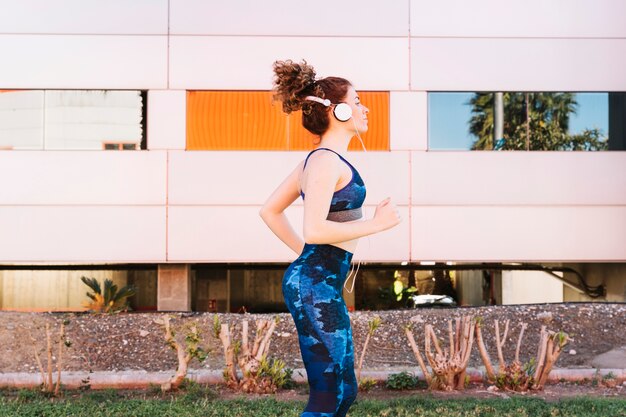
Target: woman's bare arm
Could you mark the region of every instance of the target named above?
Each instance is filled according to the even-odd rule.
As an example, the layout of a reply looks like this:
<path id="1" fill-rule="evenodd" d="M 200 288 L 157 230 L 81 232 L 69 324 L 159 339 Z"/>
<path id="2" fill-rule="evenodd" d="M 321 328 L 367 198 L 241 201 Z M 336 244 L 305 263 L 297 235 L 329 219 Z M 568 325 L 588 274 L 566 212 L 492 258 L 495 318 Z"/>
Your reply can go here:
<path id="1" fill-rule="evenodd" d="M 303 239 L 293 230 L 284 212 L 299 196 L 299 179 L 303 164 L 301 163 L 285 179 L 270 196 L 261 209 L 259 213 L 262 218 L 274 234 L 297 254 L 301 253 L 304 247 Z"/>
<path id="2" fill-rule="evenodd" d="M 304 239 L 307 244 L 328 244 L 344 242 L 385 230 L 398 224 L 400 220 L 396 207 L 387 198 L 378 205 L 374 218 L 362 221 L 343 223 L 326 220 L 334 191 L 340 178 L 341 170 L 341 162 L 337 156 L 330 152 L 317 152 L 309 158 L 307 166 L 306 180 L 303 188 L 305 193 L 304 226 Z"/>

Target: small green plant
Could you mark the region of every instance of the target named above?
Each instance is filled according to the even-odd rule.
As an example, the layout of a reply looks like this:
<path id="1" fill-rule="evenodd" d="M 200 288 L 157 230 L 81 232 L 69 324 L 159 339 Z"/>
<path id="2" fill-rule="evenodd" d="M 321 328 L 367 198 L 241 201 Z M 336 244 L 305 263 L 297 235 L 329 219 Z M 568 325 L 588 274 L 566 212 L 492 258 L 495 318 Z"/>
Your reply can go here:
<path id="1" fill-rule="evenodd" d="M 98 403 L 111 403 L 116 401 L 120 399 L 121 397 L 120 393 L 116 389 L 110 388 L 100 390 L 92 390 L 85 394 L 85 398 L 87 398 L 91 401 Z"/>
<path id="2" fill-rule="evenodd" d="M 610 372 L 602 376 L 602 385 L 603 385 L 610 388 L 614 388 L 617 386 L 618 382 L 616 376 L 613 372 Z"/>
<path id="3" fill-rule="evenodd" d="M 279 389 L 284 388 L 292 388 L 296 385 L 292 378 L 293 369 L 287 368 L 285 362 L 279 359 L 273 358 L 267 359 L 263 358 L 260 363 L 257 376 L 261 379 L 268 379 L 269 383 Z"/>
<path id="4" fill-rule="evenodd" d="M 82 276 L 81 279 L 83 283 L 89 287 L 92 291 L 85 294 L 89 297 L 91 301 L 85 301 L 82 305 L 90 311 L 101 313 L 112 313 L 122 311 L 127 309 L 127 299 L 136 294 L 135 288 L 127 285 L 119 289 L 110 279 L 105 279 L 103 289 L 97 279 Z"/>
<path id="5" fill-rule="evenodd" d="M 147 390 L 148 394 L 153 396 L 156 395 L 162 394 L 161 386 L 158 384 L 152 383 L 152 382 L 148 384 Z"/>
<path id="6" fill-rule="evenodd" d="M 216 392 L 207 385 L 201 384 L 195 381 L 185 378 L 179 387 L 184 393 L 181 400 L 187 402 L 196 402 L 200 400 L 211 400 L 216 398 L 217 396 Z"/>
<path id="7" fill-rule="evenodd" d="M 390 389 L 399 390 L 415 389 L 418 385 L 419 380 L 418 377 L 405 371 L 400 373 L 392 374 L 389 376 L 386 382 L 386 387 Z"/>
<path id="8" fill-rule="evenodd" d="M 288 367 L 284 367 L 285 377 L 285 381 L 281 388 L 286 389 L 293 389 L 296 387 L 296 383 L 293 379 L 293 369 Z"/>
<path id="9" fill-rule="evenodd" d="M 221 323 L 218 315 L 216 313 L 213 318 L 213 333 L 216 339 L 220 337 L 221 326 Z"/>
<path id="10" fill-rule="evenodd" d="M 615 379 L 616 377 L 616 375 L 611 371 L 604 375 L 603 375 L 602 379 L 605 380 Z"/>
<path id="11" fill-rule="evenodd" d="M 358 389 L 365 392 L 369 391 L 374 388 L 377 384 L 377 382 L 375 379 L 371 378 L 364 377 L 359 380 L 358 385 Z"/>
<path id="12" fill-rule="evenodd" d="M 34 401 L 42 398 L 43 396 L 42 391 L 35 389 L 20 389 L 17 393 L 17 397 L 16 399 L 18 403 L 25 403 Z"/>

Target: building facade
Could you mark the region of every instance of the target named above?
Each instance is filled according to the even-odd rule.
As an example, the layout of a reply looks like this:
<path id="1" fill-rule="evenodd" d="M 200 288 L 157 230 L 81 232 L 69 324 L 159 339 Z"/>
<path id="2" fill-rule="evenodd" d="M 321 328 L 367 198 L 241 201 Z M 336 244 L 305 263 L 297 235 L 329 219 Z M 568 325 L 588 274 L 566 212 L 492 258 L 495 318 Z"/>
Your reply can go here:
<path id="1" fill-rule="evenodd" d="M 390 195 L 401 210 L 402 225 L 362 241 L 355 257 L 371 265 L 409 265 L 427 261 L 458 263 L 477 262 L 583 265 L 610 288 L 614 300 L 626 297 L 626 158 L 624 147 L 605 152 L 517 152 L 435 151 L 429 148 L 429 94 L 434 92 L 507 91 L 626 92 L 626 3 L 619 0 L 531 0 L 524 2 L 484 0 L 319 1 L 305 4 L 291 1 L 137 0 L 2 0 L 0 90 L 43 90 L 41 136 L 46 144 L 47 94 L 54 90 L 137 91 L 143 103 L 142 138 L 130 140 L 138 149 L 111 151 L 67 147 L 0 150 L 0 277 L 3 309 L 36 307 L 22 295 L 39 291 L 45 266 L 115 270 L 111 265 L 145 266 L 156 275 L 157 283 L 145 285 L 157 301 L 145 303 L 163 310 L 187 310 L 197 303 L 216 309 L 209 283 L 195 296 L 198 265 L 221 265 L 223 269 L 237 271 L 241 265 L 284 265 L 296 257 L 264 225 L 257 213 L 270 192 L 307 154 L 302 150 L 267 148 L 206 150 L 190 149 L 190 92 L 266 92 L 271 89 L 273 60 L 303 58 L 316 67 L 319 76 L 338 75 L 350 79 L 359 91 L 385 94 L 388 106 L 388 140 L 381 150 L 348 154 L 367 182 L 366 214 L 372 216 L 377 202 Z M 214 284 L 214 290 L 232 300 L 241 289 L 229 278 L 225 284 Z M 612 106 L 615 142 L 626 118 L 625 108 Z M 44 309 L 77 309 L 76 301 L 42 301 Z M 302 223 L 301 200 L 287 212 L 294 225 Z M 602 264 L 615 271 L 607 284 Z M 75 280 L 67 275 L 58 290 Z M 120 138 L 102 141 L 123 144 Z"/>

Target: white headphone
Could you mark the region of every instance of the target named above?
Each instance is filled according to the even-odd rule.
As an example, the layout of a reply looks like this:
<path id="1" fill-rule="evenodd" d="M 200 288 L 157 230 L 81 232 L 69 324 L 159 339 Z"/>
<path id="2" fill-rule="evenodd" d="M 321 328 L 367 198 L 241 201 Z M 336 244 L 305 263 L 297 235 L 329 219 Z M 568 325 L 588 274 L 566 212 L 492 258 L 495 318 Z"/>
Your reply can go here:
<path id="1" fill-rule="evenodd" d="M 352 108 L 346 103 L 341 103 L 335 104 L 331 103 L 329 99 L 323 99 L 319 97 L 313 96 L 307 96 L 305 100 L 313 101 L 321 104 L 327 107 L 333 106 L 333 114 L 336 119 L 342 122 L 346 122 L 352 118 Z"/>

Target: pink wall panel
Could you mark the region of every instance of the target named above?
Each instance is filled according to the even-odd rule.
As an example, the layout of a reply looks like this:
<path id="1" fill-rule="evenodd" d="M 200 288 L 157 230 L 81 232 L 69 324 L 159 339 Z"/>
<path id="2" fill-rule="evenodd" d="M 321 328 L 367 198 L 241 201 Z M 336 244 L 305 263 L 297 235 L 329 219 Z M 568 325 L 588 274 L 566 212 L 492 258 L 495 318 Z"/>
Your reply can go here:
<path id="1" fill-rule="evenodd" d="M 233 207 L 198 206 L 186 207 L 169 207 L 168 262 L 291 262 L 298 256 L 284 245 L 267 227 L 258 214 L 259 206 Z M 409 230 L 408 207 L 400 207 L 403 223 L 397 227 L 368 238 L 362 239 L 355 254 L 355 260 L 388 262 L 409 260 Z M 294 230 L 302 235 L 302 207 L 293 207 L 286 212 Z M 376 207 L 367 206 L 365 210 L 367 217 L 373 216 Z"/>
<path id="2" fill-rule="evenodd" d="M 164 204 L 166 195 L 166 152 L 117 151 L 6 151 L 0 153 L 0 177 L 7 179 L 0 189 L 0 205 L 29 205 L 34 204 L 51 205 L 98 204 Z"/>
<path id="3" fill-rule="evenodd" d="M 314 4 L 297 2 L 290 0 L 275 0 L 259 2 L 255 0 L 221 1 L 191 0 L 170 0 L 171 30 L 173 34 L 216 35 L 266 35 L 300 36 L 304 35 L 327 36 L 408 36 L 408 0 L 396 0 L 384 3 L 376 0 L 345 0 L 338 2 L 334 0 L 317 0 Z"/>
<path id="4" fill-rule="evenodd" d="M 626 262 L 626 206 L 610 207 L 500 207 L 488 206 L 472 207 L 430 206 L 426 207 L 412 207 L 412 260 L 471 261 L 611 261 Z"/>
<path id="5" fill-rule="evenodd" d="M 169 203 L 173 205 L 193 205 L 197 204 L 226 205 L 251 204 L 262 205 L 273 191 L 282 181 L 306 156 L 307 152 L 235 152 L 171 151 L 169 159 Z M 349 152 L 346 157 L 359 171 L 368 187 L 366 204 L 377 204 L 387 196 L 391 196 L 397 204 L 408 204 L 409 190 L 409 176 L 408 153 L 404 152 Z M 299 199 L 294 203 L 300 205 L 303 201 Z"/>
<path id="6" fill-rule="evenodd" d="M 376 205 L 389 196 L 398 205 L 408 205 L 409 201 L 409 186 L 410 174 L 408 160 L 409 156 L 409 152 L 382 152 L 356 152 L 347 154 L 349 161 L 354 164 L 362 176 L 367 188 L 366 204 L 372 205 Z"/>
<path id="7" fill-rule="evenodd" d="M 168 34 L 168 0 L 62 0 L 0 0 L 0 8 L 2 12 L 0 19 L 0 29 L 1 33 L 82 34 Z"/>
<path id="8" fill-rule="evenodd" d="M 487 37 L 626 37 L 626 27 L 623 23 L 623 18 L 626 14 L 626 3 L 621 0 L 535 0 L 515 1 L 489 0 L 474 0 L 470 2 L 463 0 L 411 0 L 411 36 Z"/>
<path id="9" fill-rule="evenodd" d="M 161 207 L 70 207 L 46 206 L 40 207 L 24 206 L 0 207 L 0 262 L 6 263 L 21 262 L 27 263 L 50 262 L 68 263 L 147 262 L 161 262 L 165 260 L 165 209 Z"/>
<path id="10" fill-rule="evenodd" d="M 0 68 L 1 88 L 6 89 L 136 89 L 167 88 L 168 58 L 168 39 L 166 35 L 61 35 L 0 35 L 0 47 L 3 64 Z"/>
<path id="11" fill-rule="evenodd" d="M 408 206 L 399 206 L 398 208 L 402 222 L 394 228 L 369 236 L 360 239 L 357 249 L 354 255 L 354 262 L 360 260 L 366 262 L 394 262 L 398 263 L 410 260 L 410 223 L 409 214 L 410 210 Z M 365 218 L 369 219 L 373 217 L 375 212 L 375 206 L 366 206 L 364 209 Z"/>
<path id="12" fill-rule="evenodd" d="M 247 204 L 262 205 L 273 191 L 283 180 L 304 158 L 305 152 L 270 152 L 170 151 L 169 156 L 169 203 L 173 205 L 195 205 L 199 204 L 216 205 L 236 205 Z"/>
<path id="13" fill-rule="evenodd" d="M 272 83 L 272 63 L 278 59 L 292 59 L 298 61 L 304 58 L 315 66 L 318 77 L 336 75 L 349 79 L 357 90 L 404 90 L 408 89 L 409 70 L 408 37 L 397 38 L 385 37 L 282 37 L 260 36 L 182 36 L 170 35 L 169 88 L 182 89 L 216 89 L 261 90 L 271 89 Z"/>
<path id="14" fill-rule="evenodd" d="M 184 150 L 186 147 L 186 102 L 187 92 L 183 90 L 151 90 L 148 92 L 147 115 L 147 145 L 149 150 L 166 149 L 175 149 Z"/>
<path id="15" fill-rule="evenodd" d="M 626 39 L 594 39 L 566 38 L 562 39 L 476 38 L 411 38 L 411 89 L 431 91 L 591 91 L 626 91 Z M 541 64 L 541 71 L 537 70 L 537 64 Z"/>
<path id="16" fill-rule="evenodd" d="M 298 256 L 294 253 L 272 234 L 258 214 L 259 206 L 236 207 L 216 207 L 198 206 L 196 207 L 170 207 L 168 219 L 168 261 L 173 262 L 290 262 Z M 294 229 L 301 234 L 302 208 L 294 207 L 288 211 L 288 216 Z"/>
<path id="17" fill-rule="evenodd" d="M 510 205 L 626 205 L 626 152 L 414 152 L 412 158 L 412 185 L 413 205 L 464 205 L 487 204 Z"/>
<path id="18" fill-rule="evenodd" d="M 427 150 L 428 146 L 428 103 L 427 92 L 390 92 L 390 150 Z"/>

